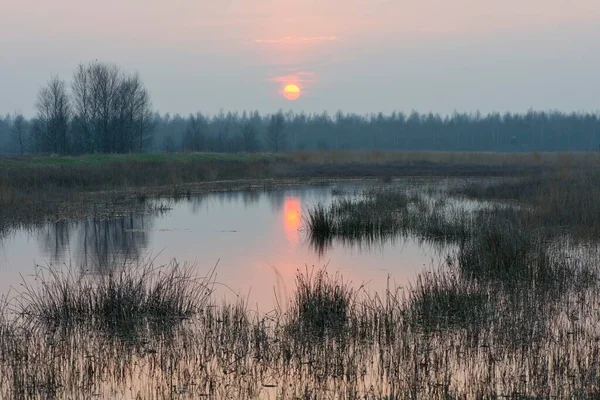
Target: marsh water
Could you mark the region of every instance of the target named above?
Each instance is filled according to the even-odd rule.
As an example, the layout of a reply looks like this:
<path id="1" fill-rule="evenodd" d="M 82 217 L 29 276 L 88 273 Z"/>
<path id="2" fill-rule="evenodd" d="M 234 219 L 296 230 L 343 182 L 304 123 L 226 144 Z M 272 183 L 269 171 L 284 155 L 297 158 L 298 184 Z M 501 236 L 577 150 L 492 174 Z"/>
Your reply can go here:
<path id="1" fill-rule="evenodd" d="M 90 217 L 82 220 L 50 222 L 34 228 L 24 228 L 12 231 L 0 243 L 0 292 L 18 291 L 23 279 L 29 280 L 39 267 L 80 268 L 87 274 L 102 274 L 122 266 L 153 261 L 154 265 L 167 264 L 175 259 L 180 263 L 192 264 L 199 274 L 207 273 L 216 265 L 216 296 L 230 299 L 240 296 L 247 300 L 247 304 L 265 312 L 278 305 L 285 308 L 297 270 L 327 267 L 329 272 L 342 274 L 344 279 L 375 293 L 389 285 L 404 286 L 426 267 L 436 266 L 444 256 L 441 250 L 414 237 L 400 237 L 391 241 L 366 245 L 334 242 L 328 249 L 320 251 L 311 246 L 303 226 L 304 215 L 309 208 L 319 203 L 327 204 L 338 195 L 350 196 L 373 187 L 400 185 L 416 190 L 429 182 L 406 180 L 393 183 L 370 182 L 337 183 L 315 186 L 286 187 L 268 190 L 236 191 L 196 195 L 177 200 L 158 199 L 164 211 L 156 213 L 129 212 L 115 218 Z"/>
<path id="2" fill-rule="evenodd" d="M 0 398 L 187 398 L 284 399 L 515 398 L 599 398 L 600 294 L 597 242 L 572 240 L 541 224 L 530 207 L 501 200 L 466 200 L 454 191 L 460 180 L 406 179 L 391 182 L 359 181 L 202 194 L 150 199 L 132 193 L 128 208 L 117 206 L 109 218 L 104 212 L 14 229 L 3 235 L 0 253 L 0 290 L 19 292 L 24 280 L 34 289 L 6 309 L 16 320 L 0 320 Z M 126 281 L 83 279 L 96 285 L 81 286 L 78 281 L 35 279 L 35 273 L 48 265 L 92 277 L 153 262 L 157 267 L 175 260 L 189 265 L 199 275 L 217 271 L 214 297 L 203 281 L 178 281 L 210 300 L 201 300 L 192 317 L 164 311 L 173 297 L 148 296 Z M 319 204 L 332 211 L 325 218 L 339 218 L 328 227 L 338 235 L 316 245 L 308 230 L 307 216 Z M 120 313 L 114 311 L 140 303 L 151 301 L 158 314 Z M 328 273 L 338 277 L 311 280 L 296 271 L 313 270 L 322 278 L 324 264 Z M 35 287 L 50 288 L 37 298 Z"/>

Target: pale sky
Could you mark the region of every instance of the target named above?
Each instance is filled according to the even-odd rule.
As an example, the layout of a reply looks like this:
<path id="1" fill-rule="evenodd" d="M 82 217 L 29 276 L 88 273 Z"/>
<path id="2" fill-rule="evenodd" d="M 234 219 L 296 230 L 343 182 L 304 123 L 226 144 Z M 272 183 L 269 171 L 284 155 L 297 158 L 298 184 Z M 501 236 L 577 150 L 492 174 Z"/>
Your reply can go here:
<path id="1" fill-rule="evenodd" d="M 78 63 L 96 60 L 115 63 L 128 72 L 139 72 L 151 94 L 154 107 L 161 112 L 181 113 L 255 110 L 271 112 L 279 109 L 312 112 L 344 110 L 358 113 L 408 111 L 451 113 L 455 110 L 472 112 L 544 110 L 593 111 L 600 109 L 600 0 L 304 0 L 0 0 L 0 114 L 19 111 L 32 116 L 37 92 L 54 73 L 69 81 Z M 280 93 L 287 82 L 299 84 L 303 95 L 295 102 L 286 101 Z"/>

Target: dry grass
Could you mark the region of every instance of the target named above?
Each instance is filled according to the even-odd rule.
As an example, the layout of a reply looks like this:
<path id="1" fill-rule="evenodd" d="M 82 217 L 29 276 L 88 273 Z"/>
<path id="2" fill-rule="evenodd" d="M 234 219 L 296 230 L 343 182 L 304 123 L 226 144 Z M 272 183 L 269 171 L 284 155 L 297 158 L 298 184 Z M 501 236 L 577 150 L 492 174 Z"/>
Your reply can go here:
<path id="1" fill-rule="evenodd" d="M 290 153 L 290 158 L 296 161 L 335 164 L 355 163 L 370 164 L 384 164 L 388 163 L 409 165 L 430 164 L 439 164 L 453 166 L 461 165 L 480 166 L 515 167 L 551 167 L 555 168 L 590 167 L 600 166 L 600 153 L 594 152 L 522 152 L 518 153 L 480 152 L 453 152 L 431 151 L 383 151 L 379 150 L 367 151 L 329 150 L 327 151 L 302 151 Z"/>

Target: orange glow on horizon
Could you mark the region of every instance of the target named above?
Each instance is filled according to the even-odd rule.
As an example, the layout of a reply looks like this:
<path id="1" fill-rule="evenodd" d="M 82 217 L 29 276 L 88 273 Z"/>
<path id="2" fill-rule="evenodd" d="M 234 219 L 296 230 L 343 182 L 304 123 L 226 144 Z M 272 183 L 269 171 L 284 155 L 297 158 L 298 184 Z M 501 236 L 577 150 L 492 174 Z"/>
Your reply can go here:
<path id="1" fill-rule="evenodd" d="M 286 99 L 291 101 L 295 100 L 299 98 L 301 93 L 300 88 L 295 84 L 289 84 L 284 88 L 283 93 L 283 95 Z"/>
<path id="2" fill-rule="evenodd" d="M 284 221 L 284 229 L 288 240 L 294 242 L 298 242 L 298 231 L 301 225 L 301 203 L 299 198 L 293 197 L 287 197 L 284 201 L 284 213 L 283 217 Z"/>

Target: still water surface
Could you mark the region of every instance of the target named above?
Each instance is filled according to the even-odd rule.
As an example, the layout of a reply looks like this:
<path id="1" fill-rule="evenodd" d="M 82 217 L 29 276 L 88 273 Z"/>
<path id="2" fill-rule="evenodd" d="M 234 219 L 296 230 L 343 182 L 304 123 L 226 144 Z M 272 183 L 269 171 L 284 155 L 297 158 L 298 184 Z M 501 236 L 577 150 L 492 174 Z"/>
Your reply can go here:
<path id="1" fill-rule="evenodd" d="M 367 291 L 373 292 L 385 289 L 386 284 L 406 286 L 424 267 L 438 266 L 444 254 L 415 238 L 399 238 L 395 241 L 368 247 L 336 243 L 323 254 L 319 254 L 312 248 L 302 227 L 303 215 L 308 208 L 320 202 L 327 204 L 332 201 L 334 188 L 350 194 L 378 183 L 339 183 L 325 186 L 285 188 L 266 191 L 240 191 L 199 195 L 187 199 L 169 203 L 170 211 L 157 215 L 131 214 L 111 220 L 90 219 L 49 223 L 40 228 L 14 231 L 0 242 L 0 293 L 18 290 L 22 279 L 31 280 L 37 265 L 81 268 L 89 274 L 105 273 L 116 266 L 151 259 L 158 265 L 166 264 L 175 259 L 181 263 L 194 264 L 200 274 L 209 272 L 218 262 L 216 296 L 232 300 L 238 295 L 248 300 L 250 307 L 265 311 L 274 309 L 276 296 L 284 308 L 293 289 L 296 270 L 326 265 L 331 274 L 338 272 L 357 287 L 365 282 Z"/>

